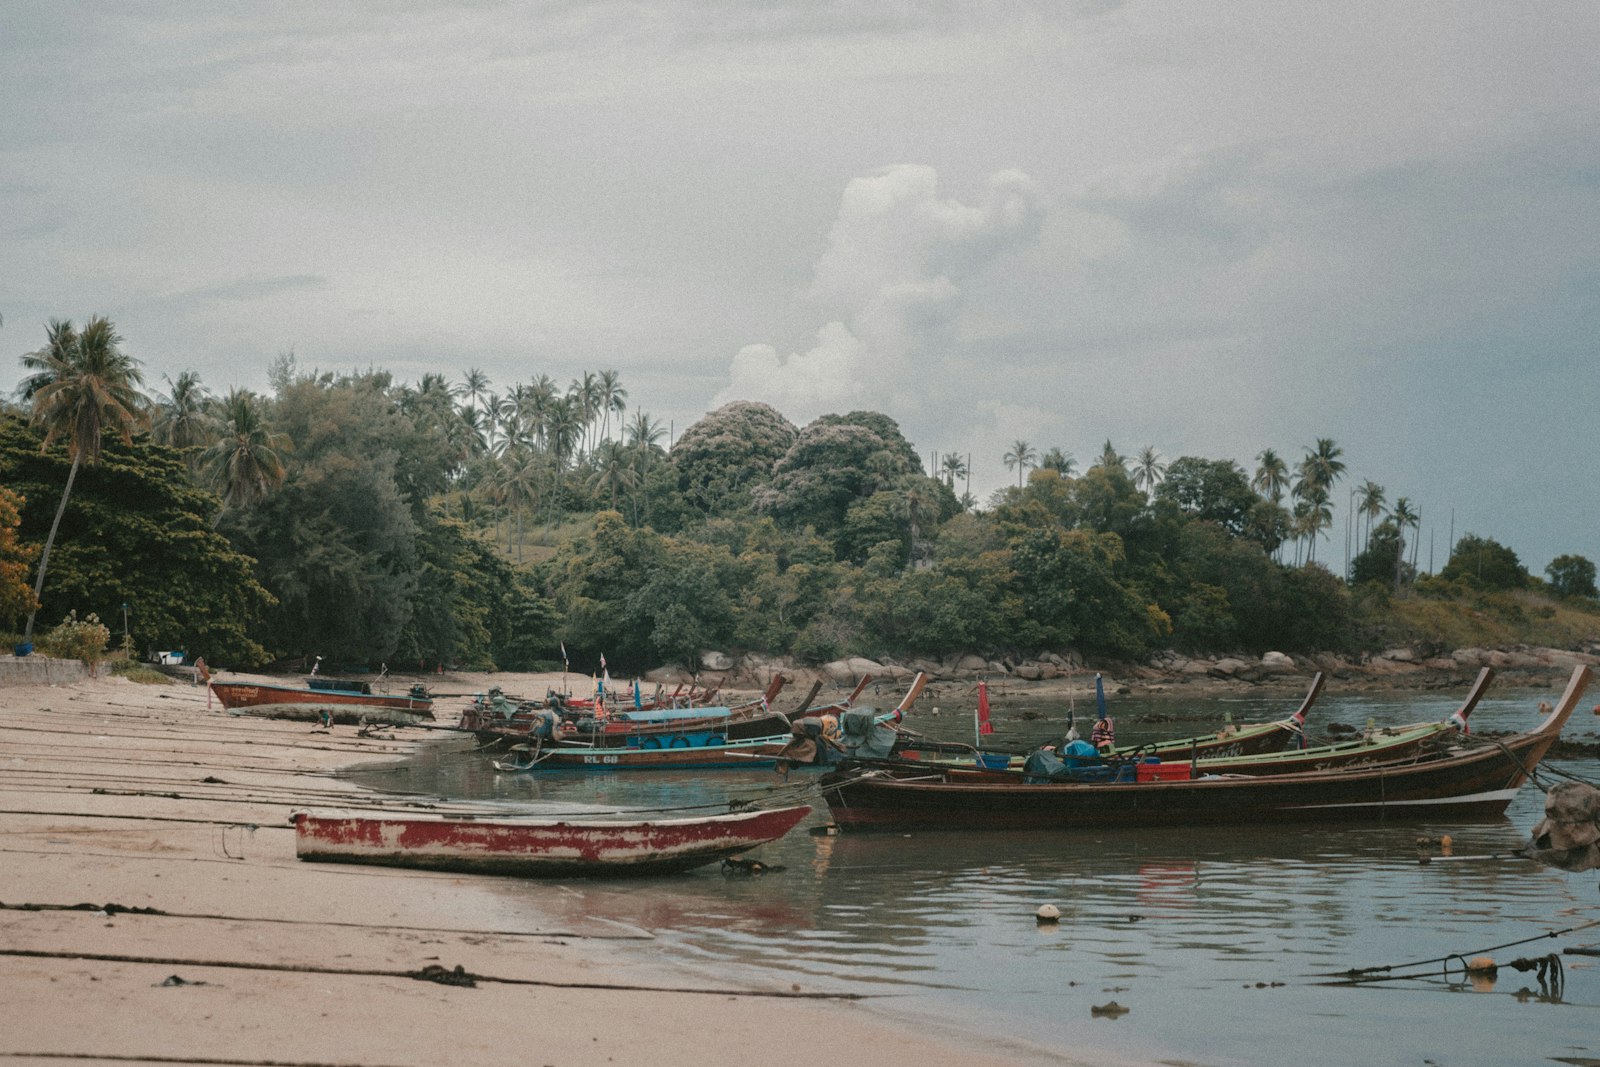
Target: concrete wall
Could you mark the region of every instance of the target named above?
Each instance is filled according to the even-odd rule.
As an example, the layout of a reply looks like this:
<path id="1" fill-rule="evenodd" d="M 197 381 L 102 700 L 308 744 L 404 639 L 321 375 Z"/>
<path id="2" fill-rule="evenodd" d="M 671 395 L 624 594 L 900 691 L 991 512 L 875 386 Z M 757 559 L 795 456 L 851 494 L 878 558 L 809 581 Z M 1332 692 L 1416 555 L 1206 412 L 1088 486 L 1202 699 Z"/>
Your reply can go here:
<path id="1" fill-rule="evenodd" d="M 12 685 L 39 685 L 68 684 L 86 680 L 90 673 L 82 661 L 73 659 L 56 659 L 34 654 L 20 659 L 10 656 L 0 656 L 0 687 Z"/>

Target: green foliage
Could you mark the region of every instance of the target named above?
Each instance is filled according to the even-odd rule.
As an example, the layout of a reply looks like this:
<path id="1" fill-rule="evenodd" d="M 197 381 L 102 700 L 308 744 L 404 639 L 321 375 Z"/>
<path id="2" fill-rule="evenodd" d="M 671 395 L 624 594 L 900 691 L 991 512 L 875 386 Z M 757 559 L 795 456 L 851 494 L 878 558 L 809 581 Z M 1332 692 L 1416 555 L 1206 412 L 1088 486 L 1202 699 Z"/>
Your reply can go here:
<path id="1" fill-rule="evenodd" d="M 703 515 L 737 513 L 747 508 L 752 492 L 770 480 L 774 466 L 794 443 L 797 433 L 793 424 L 768 405 L 743 401 L 726 404 L 689 427 L 671 449 L 670 464 L 676 478 L 676 488 L 686 505 Z"/>
<path id="2" fill-rule="evenodd" d="M 1456 542 L 1449 561 L 1439 574 L 1445 581 L 1462 581 L 1478 588 L 1508 590 L 1526 588 L 1530 581 L 1530 576 L 1519 560 L 1515 552 L 1492 539 L 1468 533 Z"/>
<path id="3" fill-rule="evenodd" d="M 908 492 L 914 485 L 933 499 L 941 492 L 954 505 L 948 489 L 923 476 L 918 460 L 891 419 L 872 413 L 857 412 L 847 416 L 823 416 L 803 429 L 775 468 L 770 483 L 752 496 L 757 512 L 774 515 L 781 525 L 791 528 L 811 527 L 825 536 L 834 536 L 840 531 L 852 506 L 876 493 L 895 489 Z M 878 542 L 863 545 L 858 535 L 849 542 L 858 549 Z M 839 558 L 850 558 L 843 544 L 838 545 Z"/>
<path id="4" fill-rule="evenodd" d="M 1155 492 L 1156 499 L 1170 501 L 1191 518 L 1215 523 L 1237 537 L 1247 532 L 1252 511 L 1259 501 L 1244 470 L 1235 462 L 1227 460 L 1209 460 L 1185 455 L 1171 462 Z"/>
<path id="5" fill-rule="evenodd" d="M 273 599 L 256 579 L 254 562 L 209 526 L 221 501 L 192 484 L 186 467 L 176 453 L 138 438 L 131 447 L 107 441 L 98 466 L 82 468 L 65 511 L 40 610 L 44 619 L 61 619 L 71 607 L 121 621 L 123 604 L 129 605 L 129 631 L 139 649 L 186 648 L 206 656 L 213 663 L 244 667 L 260 664 L 268 658 L 259 638 L 260 625 Z M 43 540 L 60 497 L 70 462 L 59 452 L 39 453 L 38 438 L 17 420 L 0 418 L 0 481 L 19 490 L 28 500 L 19 532 L 23 538 Z"/>
<path id="6" fill-rule="evenodd" d="M 1596 583 L 1596 564 L 1581 555 L 1564 554 L 1555 558 L 1545 569 L 1552 591 L 1559 596 L 1594 599 L 1600 596 Z"/>
<path id="7" fill-rule="evenodd" d="M 1023 597 L 1028 624 L 1017 633 L 1018 644 L 1035 647 L 1079 647 L 1086 651 L 1122 657 L 1135 657 L 1147 652 L 1170 632 L 1167 616 L 1119 581 L 1118 574 L 1124 559 L 1122 542 L 1116 535 L 1074 531 L 1037 530 L 1027 534 L 1012 548 L 1017 592 Z"/>
<path id="8" fill-rule="evenodd" d="M 139 684 L 154 685 L 172 685 L 172 679 L 165 674 L 136 659 L 124 657 L 112 660 L 111 669 L 113 674 Z"/>
<path id="9" fill-rule="evenodd" d="M 1371 531 L 1365 549 L 1351 561 L 1350 583 L 1357 586 L 1369 583 L 1392 585 L 1396 584 L 1397 564 L 1401 585 L 1415 579 L 1415 570 L 1409 563 L 1399 560 L 1403 546 L 1396 523 L 1387 519 Z"/>
<path id="10" fill-rule="evenodd" d="M 92 667 L 105 657 L 110 637 L 110 630 L 101 623 L 97 615 L 90 611 L 81 621 L 73 609 L 65 619 L 38 639 L 37 650 L 43 655 L 66 659 L 77 659 Z"/>

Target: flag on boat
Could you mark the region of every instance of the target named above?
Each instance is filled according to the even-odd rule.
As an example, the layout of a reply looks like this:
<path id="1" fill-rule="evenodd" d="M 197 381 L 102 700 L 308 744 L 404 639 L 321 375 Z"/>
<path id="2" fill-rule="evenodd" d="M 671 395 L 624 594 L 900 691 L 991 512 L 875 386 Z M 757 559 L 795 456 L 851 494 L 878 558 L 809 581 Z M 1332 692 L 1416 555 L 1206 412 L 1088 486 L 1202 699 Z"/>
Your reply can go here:
<path id="1" fill-rule="evenodd" d="M 992 734 L 994 729 L 991 719 L 991 711 L 986 681 L 979 681 L 978 686 L 978 704 L 976 712 L 977 729 L 980 736 Z"/>
<path id="2" fill-rule="evenodd" d="M 602 672 L 606 670 L 607 661 L 605 656 L 602 651 L 599 657 L 599 661 Z"/>
<path id="3" fill-rule="evenodd" d="M 641 709 L 642 705 L 641 694 L 639 680 L 636 678 L 633 683 L 633 705 L 636 710 Z"/>
<path id="4" fill-rule="evenodd" d="M 563 642 L 560 642 L 560 650 L 564 666 L 568 665 L 568 655 Z"/>

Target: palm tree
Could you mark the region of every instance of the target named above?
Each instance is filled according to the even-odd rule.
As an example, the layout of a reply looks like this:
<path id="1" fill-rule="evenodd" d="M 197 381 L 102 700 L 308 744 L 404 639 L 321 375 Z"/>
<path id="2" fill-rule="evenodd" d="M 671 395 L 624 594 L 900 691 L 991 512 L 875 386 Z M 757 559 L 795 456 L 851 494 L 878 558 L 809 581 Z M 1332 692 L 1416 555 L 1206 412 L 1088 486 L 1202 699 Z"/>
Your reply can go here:
<path id="1" fill-rule="evenodd" d="M 585 371 L 581 379 L 574 379 L 569 386 L 567 397 L 574 402 L 574 409 L 579 417 L 584 451 L 589 451 L 590 441 L 589 431 L 599 410 L 599 380 L 592 372 Z"/>
<path id="2" fill-rule="evenodd" d="M 1145 446 L 1140 453 L 1133 470 L 1133 480 L 1136 487 L 1146 492 L 1147 496 L 1152 496 L 1156 487 L 1162 480 L 1166 470 L 1166 465 L 1162 460 L 1160 453 L 1152 446 Z"/>
<path id="3" fill-rule="evenodd" d="M 1384 488 L 1369 479 L 1357 490 L 1357 514 L 1366 518 L 1366 534 L 1363 545 L 1369 540 L 1373 524 L 1385 512 L 1386 498 Z"/>
<path id="4" fill-rule="evenodd" d="M 1069 478 L 1073 475 L 1076 465 L 1075 459 L 1070 453 L 1065 451 L 1058 446 L 1053 446 L 1041 456 L 1038 466 L 1042 469 L 1047 469 L 1055 471 L 1063 478 Z"/>
<path id="5" fill-rule="evenodd" d="M 1017 469 L 1019 474 L 1019 489 L 1023 485 L 1028 469 L 1036 465 L 1037 456 L 1035 451 L 1026 440 L 1018 440 L 1013 443 L 1012 450 L 1004 454 L 1003 459 L 1008 469 Z"/>
<path id="6" fill-rule="evenodd" d="M 630 449 L 656 456 L 663 454 L 658 442 L 667 432 L 643 410 L 637 410 L 625 431 L 625 438 Z"/>
<path id="7" fill-rule="evenodd" d="M 1257 455 L 1258 466 L 1251 486 L 1264 495 L 1274 503 L 1281 501 L 1284 491 L 1288 488 L 1289 480 L 1288 470 L 1284 461 L 1274 450 L 1267 448 Z"/>
<path id="8" fill-rule="evenodd" d="M 609 428 L 610 416 L 614 412 L 621 416 L 626 407 L 627 390 L 621 387 L 619 373 L 614 370 L 602 370 L 599 375 L 596 388 L 598 401 L 603 420 L 602 436 L 609 438 Z"/>
<path id="9" fill-rule="evenodd" d="M 81 333 L 68 321 L 50 321 L 45 348 L 22 357 L 22 365 L 34 372 L 22 384 L 23 399 L 31 401 L 31 422 L 45 432 L 41 451 L 63 439 L 72 461 L 63 494 L 41 553 L 34 591 L 35 606 L 41 597 L 51 551 L 80 466 L 99 462 L 105 435 L 111 433 L 131 444 L 132 432 L 146 421 L 146 400 L 138 390 L 143 381 L 138 360 L 123 354 L 114 325 L 103 316 L 90 317 Z M 29 613 L 23 637 L 24 643 L 30 642 L 38 607 Z"/>
<path id="10" fill-rule="evenodd" d="M 1405 552 L 1405 531 L 1407 527 L 1417 527 L 1420 522 L 1420 515 L 1412 509 L 1408 498 L 1400 496 L 1397 500 L 1391 513 L 1391 519 L 1395 523 L 1397 535 L 1395 577 L 1395 588 L 1398 593 L 1401 585 Z"/>
<path id="11" fill-rule="evenodd" d="M 946 453 L 943 457 L 941 463 L 941 469 L 945 477 L 947 485 L 952 490 L 957 479 L 964 479 L 967 475 L 968 471 L 966 462 L 959 455 Z"/>
<path id="12" fill-rule="evenodd" d="M 1102 453 L 1095 465 L 1107 469 L 1116 468 L 1126 471 L 1126 459 L 1116 451 L 1111 441 L 1107 439 L 1104 444 Z"/>
<path id="13" fill-rule="evenodd" d="M 1301 469 L 1308 474 L 1314 486 L 1319 487 L 1331 493 L 1346 467 L 1345 463 L 1339 459 L 1343 451 L 1329 438 L 1319 438 L 1303 460 Z"/>
<path id="14" fill-rule="evenodd" d="M 200 467 L 211 488 L 219 494 L 227 507 L 243 507 L 260 500 L 283 483 L 286 474 L 282 455 L 292 447 L 288 435 L 269 430 L 263 418 L 259 399 L 247 389 L 233 388 L 222 402 L 217 439 L 200 457 Z"/>
<path id="15" fill-rule="evenodd" d="M 619 442 L 608 441 L 601 444 L 595 455 L 595 469 L 590 478 L 591 489 L 609 489 L 611 509 L 617 510 L 617 490 L 631 491 L 639 485 L 639 473 L 631 463 L 628 449 Z"/>
<path id="16" fill-rule="evenodd" d="M 467 398 L 470 408 L 476 410 L 479 406 L 480 398 L 488 395 L 490 381 L 487 375 L 477 368 L 470 368 L 466 373 L 460 392 Z"/>
<path id="17" fill-rule="evenodd" d="M 199 374 L 193 370 L 181 372 L 175 381 L 169 376 L 164 376 L 170 387 L 170 394 L 158 397 L 153 414 L 152 436 L 158 443 L 186 452 L 208 443 L 213 422 L 208 411 L 212 400 L 202 385 Z"/>

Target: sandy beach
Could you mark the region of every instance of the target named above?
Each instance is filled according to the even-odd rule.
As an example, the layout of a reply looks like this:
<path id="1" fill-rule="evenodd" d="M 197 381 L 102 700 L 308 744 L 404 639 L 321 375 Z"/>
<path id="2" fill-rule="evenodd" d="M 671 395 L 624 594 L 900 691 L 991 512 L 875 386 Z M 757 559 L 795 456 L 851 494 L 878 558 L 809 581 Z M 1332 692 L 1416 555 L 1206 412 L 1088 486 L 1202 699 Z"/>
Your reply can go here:
<path id="1" fill-rule="evenodd" d="M 0 995 L 7 1008 L 0 1055 L 9 1062 L 378 1065 L 498 1064 L 533 1065 L 865 1062 L 882 1065 L 1085 1063 L 1021 1041 L 1007 1045 L 894 1017 L 871 1002 L 820 995 L 801 982 L 761 987 L 720 986 L 639 961 L 649 952 L 618 953 L 618 940 L 652 936 L 595 918 L 556 926 L 490 878 L 299 862 L 288 817 L 295 808 L 400 802 L 365 792 L 333 775 L 342 767 L 401 758 L 434 736 L 421 729 L 384 730 L 364 738 L 352 727 L 229 716 L 198 685 L 140 685 L 113 676 L 73 684 L 0 686 L 0 955 L 5 957 Z M 478 978 L 470 988 L 429 979 L 459 968 Z M 441 692 L 474 687 L 478 679 L 430 679 Z M 532 689 L 544 679 L 519 675 L 499 683 Z M 460 701 L 442 701 L 439 718 L 450 721 Z M 1087 1062 L 1107 1062 L 1079 1046 Z"/>

